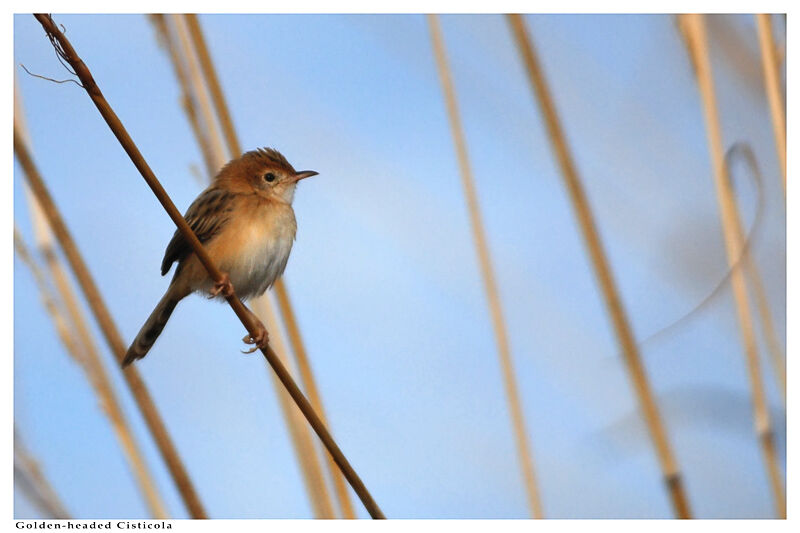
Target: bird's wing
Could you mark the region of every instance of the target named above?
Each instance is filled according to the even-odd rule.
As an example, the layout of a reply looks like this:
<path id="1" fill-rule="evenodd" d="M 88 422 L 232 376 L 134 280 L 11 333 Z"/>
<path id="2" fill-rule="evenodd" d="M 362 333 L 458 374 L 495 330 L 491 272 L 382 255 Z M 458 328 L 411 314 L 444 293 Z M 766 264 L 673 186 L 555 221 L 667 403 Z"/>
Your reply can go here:
<path id="1" fill-rule="evenodd" d="M 186 221 L 197 236 L 201 243 L 205 243 L 218 234 L 230 218 L 230 214 L 233 209 L 233 200 L 237 194 L 232 192 L 212 186 L 205 190 L 191 205 L 184 216 Z M 192 252 L 191 247 L 178 229 L 176 230 L 166 249 L 161 266 L 162 277 L 168 272 L 173 262 L 182 260 Z"/>

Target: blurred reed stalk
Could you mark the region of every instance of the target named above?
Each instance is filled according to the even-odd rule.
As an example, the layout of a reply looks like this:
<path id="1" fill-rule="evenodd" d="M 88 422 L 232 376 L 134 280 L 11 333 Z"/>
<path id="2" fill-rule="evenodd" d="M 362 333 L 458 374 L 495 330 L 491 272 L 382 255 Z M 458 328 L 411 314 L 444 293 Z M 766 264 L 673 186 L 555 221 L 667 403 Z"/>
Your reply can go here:
<path id="1" fill-rule="evenodd" d="M 525 424 L 524 416 L 516 382 L 504 318 L 487 241 L 481 217 L 476 190 L 468 158 L 466 143 L 458 109 L 456 94 L 447 60 L 441 29 L 437 15 L 428 14 L 428 19 L 436 61 L 453 138 L 474 240 L 493 326 L 507 400 L 530 511 L 534 518 L 543 518 L 542 504 L 536 480 Z"/>
<path id="2" fill-rule="evenodd" d="M 26 188 L 27 195 L 37 246 L 46 262 L 50 276 L 65 306 L 69 319 L 63 317 L 54 298 L 45 298 L 45 304 L 69 353 L 81 367 L 98 397 L 99 403 L 109 420 L 153 518 L 167 518 L 168 514 L 131 429 L 126 419 L 110 378 L 91 334 L 85 317 L 79 305 L 72 285 L 55 250 L 52 233 L 40 206 L 30 190 Z M 15 228 L 15 246 L 21 258 L 31 269 L 44 296 L 48 291 L 44 276 Z M 15 113 L 14 122 L 30 151 L 30 145 L 20 99 L 17 95 L 15 86 Z M 77 333 L 77 339 L 71 337 L 73 331 Z"/>
<path id="3" fill-rule="evenodd" d="M 769 358 L 773 372 L 780 388 L 783 403 L 786 408 L 786 360 L 785 353 L 776 333 L 769 304 L 758 267 L 748 237 L 743 236 L 743 255 L 737 261 L 743 261 L 746 274 L 754 294 L 761 324 L 762 333 L 766 341 Z M 742 145 L 736 144 L 727 152 L 724 163 L 727 180 L 731 183 L 730 157 L 735 153 L 742 155 L 755 176 L 760 176 L 760 170 L 755 155 L 749 145 Z M 758 186 L 762 187 L 762 179 L 758 177 Z M 734 205 L 738 213 L 735 195 L 734 196 Z M 738 262 L 731 270 L 739 268 Z"/>
<path id="4" fill-rule="evenodd" d="M 197 16 L 193 14 L 185 14 L 185 18 L 193 44 L 223 132 L 230 157 L 237 157 L 243 152 L 233 123 L 232 118 Z M 299 373 L 310 402 L 322 420 L 327 425 L 324 407 L 305 347 L 293 307 L 290 301 L 289 294 L 283 279 L 277 279 L 273 288 L 286 329 Z M 326 455 L 329 474 L 333 482 L 341 516 L 347 519 L 357 518 L 355 513 L 345 482 L 330 456 Z M 268 306 L 266 301 L 262 306 Z"/>
<path id="5" fill-rule="evenodd" d="M 31 190 L 42 209 L 53 232 L 68 262 L 90 308 L 112 352 L 121 364 L 127 348 L 90 273 L 55 204 L 47 189 L 16 126 L 14 132 L 14 149 L 17 159 L 22 167 Z M 183 500 L 192 518 L 206 518 L 206 514 L 181 459 L 170 438 L 165 425 L 137 369 L 129 367 L 122 373 L 154 439 Z"/>
<path id="6" fill-rule="evenodd" d="M 15 223 L 13 239 L 15 251 L 18 257 L 30 270 L 46 311 L 52 320 L 56 333 L 69 354 L 78 364 L 83 365 L 85 358 L 81 349 L 73 336 L 63 312 L 51 290 L 46 278 L 24 241 Z"/>
<path id="7" fill-rule="evenodd" d="M 546 80 L 523 20 L 519 14 L 508 14 L 508 21 L 541 111 L 553 150 L 573 206 L 595 273 L 629 373 L 661 468 L 664 481 L 668 489 L 675 514 L 678 518 L 692 518 L 680 472 L 668 439 L 667 432 L 652 393 L 640 354 L 615 284 L 614 279 L 599 236 L 590 206 L 567 144 Z"/>
<path id="8" fill-rule="evenodd" d="M 220 133 L 215 118 L 208 92 L 203 81 L 203 75 L 200 70 L 198 57 L 193 48 L 190 38 L 185 17 L 178 14 L 172 14 L 169 18 L 178 37 L 179 49 L 178 54 L 183 60 L 184 69 L 188 68 L 188 75 L 189 93 L 194 103 L 194 109 L 199 110 L 199 122 L 206 141 L 205 149 L 208 153 L 208 157 L 214 166 L 208 176 L 213 177 L 230 158 L 226 156 Z"/>
<path id="9" fill-rule="evenodd" d="M 786 372 L 786 360 L 785 353 L 775 331 L 773 320 L 760 272 L 750 250 L 748 250 L 744 259 L 747 276 L 754 294 L 762 328 L 762 332 L 766 340 L 770 363 L 781 393 L 781 397 L 784 407 L 786 407 L 787 381 Z"/>
<path id="10" fill-rule="evenodd" d="M 212 156 L 214 152 L 209 141 L 206 136 L 206 131 L 201 126 L 194 100 L 191 93 L 188 74 L 184 63 L 180 58 L 178 46 L 168 27 L 164 14 L 152 14 L 148 16 L 155 28 L 158 41 L 166 50 L 170 58 L 181 92 L 181 106 L 187 116 L 191 128 L 197 142 L 200 147 L 206 169 L 207 176 L 214 176 L 218 170 Z"/>
<path id="11" fill-rule="evenodd" d="M 274 373 L 270 372 L 281 409 L 289 431 L 296 457 L 304 477 L 306 489 L 315 517 L 325 519 L 336 518 L 331 499 L 325 480 L 319 457 L 307 425 L 304 421 L 302 415 Z M 253 311 L 263 320 L 266 327 L 271 333 L 270 340 L 276 353 L 287 368 L 291 365 L 286 356 L 287 351 L 282 334 L 277 334 L 280 330 L 275 312 L 267 299 L 263 296 L 252 300 Z"/>
<path id="12" fill-rule="evenodd" d="M 14 231 L 14 245 L 18 256 L 31 271 L 47 311 L 54 323 L 55 328 L 68 353 L 84 372 L 98 398 L 98 403 L 108 418 L 145 500 L 152 517 L 160 519 L 169 517 L 155 487 L 155 483 L 146 467 L 144 460 L 123 413 L 98 354 L 93 346 L 87 349 L 83 343 L 85 339 L 77 340 L 72 336 L 72 331 L 79 327 L 67 320 L 50 289 L 43 273 L 25 244 L 21 235 L 15 226 Z M 71 315 L 75 310 L 74 295 L 70 294 L 73 300 L 67 307 Z M 61 282 L 56 282 L 61 292 L 64 288 Z M 79 338 L 89 332 L 79 331 Z"/>
<path id="13" fill-rule="evenodd" d="M 57 493 L 44 475 L 38 463 L 27 449 L 21 443 L 16 426 L 14 426 L 14 468 L 15 480 L 28 495 L 33 503 L 46 513 L 56 519 L 65 520 L 73 518 L 66 509 Z"/>
<path id="14" fill-rule="evenodd" d="M 742 270 L 734 267 L 741 254 L 744 240 L 742 227 L 726 167 L 705 25 L 703 15 L 681 15 L 686 34 L 689 51 L 693 58 L 703 109 L 713 169 L 713 176 L 723 229 L 729 266 L 732 270 L 731 279 L 749 376 L 754 413 L 755 428 L 764 457 L 767 474 L 771 487 L 777 515 L 784 519 L 786 515 L 785 493 L 777 460 L 769 411 L 759 364 L 758 352 L 749 307 L 747 290 Z"/>
<path id="15" fill-rule="evenodd" d="M 756 18 L 764 77 L 764 83 L 771 113 L 776 147 L 782 172 L 784 196 L 786 193 L 786 124 L 785 111 L 779 71 L 779 62 L 774 42 L 771 14 L 755 14 Z"/>
<path id="16" fill-rule="evenodd" d="M 196 104 L 206 92 L 204 80 L 196 66 L 197 75 L 189 77 L 184 75 L 187 62 L 197 63 L 194 34 L 191 43 L 186 30 L 187 21 L 181 15 L 173 15 L 171 27 L 176 30 L 183 28 L 180 40 L 181 46 L 177 46 L 162 15 L 150 15 L 162 41 L 166 45 L 183 94 L 183 106 L 191 123 L 194 118 L 197 125 L 205 134 L 196 136 L 205 160 L 210 162 L 208 176 L 209 180 L 225 163 L 225 149 L 210 106 L 205 105 L 201 121 L 197 121 Z M 336 518 L 320 464 L 320 460 L 308 427 L 273 373 L 272 375 L 276 392 L 302 474 L 314 516 L 323 519 Z M 264 295 L 252 300 L 252 308 L 272 333 L 270 338 L 277 355 L 285 366 L 290 367 L 285 355 L 286 347 L 268 299 Z M 219 147 L 212 151 L 211 146 Z"/>
<path id="17" fill-rule="evenodd" d="M 767 351 L 774 376 L 780 389 L 782 402 L 786 406 L 786 379 L 785 354 L 776 332 L 764 286 L 753 256 L 752 248 L 743 234 L 742 254 L 738 258 L 734 265 L 729 268 L 728 274 L 717 288 L 720 289 L 727 286 L 733 270 L 738 269 L 741 263 L 753 291 L 762 331 L 767 344 Z M 693 43 L 691 32 L 684 17 L 678 14 L 677 19 L 678 27 L 689 51 L 689 57 L 693 70 L 697 76 L 696 54 L 692 51 Z M 728 154 L 736 153 L 736 149 L 744 155 L 750 169 L 754 172 L 760 172 L 754 155 L 748 147 L 745 151 L 739 150 L 735 145 L 729 150 Z M 725 165 L 726 177 L 730 180 L 729 167 L 726 161 Z M 763 189 L 763 181 L 759 180 L 758 184 L 759 189 Z"/>
<path id="18" fill-rule="evenodd" d="M 87 66 L 78 55 L 69 41 L 50 16 L 45 14 L 33 14 L 44 29 L 59 58 L 71 67 L 71 72 L 79 78 L 82 86 L 111 130 L 166 212 L 191 247 L 198 260 L 207 271 L 211 280 L 216 283 L 223 283 L 223 274 L 214 263 L 153 172 L 98 86 Z M 386 518 L 363 483 L 314 409 L 270 346 L 265 346 L 261 351 L 330 454 L 372 517 L 378 519 Z M 233 291 L 226 300 L 250 335 L 255 337 L 259 328 L 253 315 Z M 40 199 L 46 210 L 53 204 L 48 194 L 42 194 L 49 203 Z M 46 192 L 42 183 L 38 182 L 39 190 Z M 118 356 L 122 361 L 124 349 Z M 126 371 L 123 375 L 130 376 L 132 372 Z M 55 231 L 58 224 L 52 224 Z"/>

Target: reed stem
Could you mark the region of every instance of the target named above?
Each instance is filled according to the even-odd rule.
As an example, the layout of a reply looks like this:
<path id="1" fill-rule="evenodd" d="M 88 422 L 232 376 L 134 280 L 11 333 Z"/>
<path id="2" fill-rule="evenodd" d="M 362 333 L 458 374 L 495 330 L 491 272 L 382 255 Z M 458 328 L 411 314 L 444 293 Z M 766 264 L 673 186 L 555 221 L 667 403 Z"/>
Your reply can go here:
<path id="1" fill-rule="evenodd" d="M 540 108 L 553 150 L 568 192 L 611 320 L 647 426 L 661 469 L 664 481 L 670 495 L 675 515 L 679 518 L 692 518 L 678 466 L 669 443 L 666 430 L 653 395 L 641 357 L 614 281 L 586 195 L 566 141 L 548 85 L 523 20 L 519 14 L 508 14 L 508 20 L 528 75 L 531 86 Z"/>
<path id="2" fill-rule="evenodd" d="M 209 97 L 199 65 L 199 60 L 190 39 L 187 22 L 184 16 L 173 14 L 169 18 L 178 37 L 179 48 L 184 68 L 188 68 L 188 82 L 191 88 L 189 92 L 194 102 L 193 108 L 200 111 L 198 121 L 205 138 L 205 148 L 210 154 L 210 159 L 214 167 L 208 176 L 214 176 L 229 158 L 225 158 L 225 151 Z M 232 157 L 238 157 L 239 153 Z"/>
<path id="3" fill-rule="evenodd" d="M 194 136 L 201 150 L 206 170 L 206 177 L 214 176 L 218 169 L 213 159 L 213 150 L 210 142 L 202 129 L 192 94 L 188 76 L 184 62 L 180 57 L 178 45 L 168 28 L 165 15 L 161 14 L 150 14 L 150 19 L 156 30 L 157 39 L 162 43 L 170 58 L 181 92 L 180 102 L 182 108 L 186 114 Z"/>
<path id="4" fill-rule="evenodd" d="M 35 504 L 55 519 L 65 520 L 73 518 L 66 509 L 57 493 L 44 474 L 38 463 L 27 449 L 22 444 L 15 426 L 14 431 L 14 466 L 15 480 L 19 481 Z"/>
<path id="5" fill-rule="evenodd" d="M 15 154 L 23 169 L 28 183 L 43 211 L 65 255 L 94 316 L 112 352 L 120 363 L 123 359 L 127 349 L 123 340 L 93 279 L 37 169 L 16 127 L 14 133 L 14 148 Z M 162 419 L 143 381 L 135 368 L 129 367 L 122 373 L 163 457 L 192 518 L 206 518 L 205 511 L 196 493 L 179 455 L 173 444 Z"/>
<path id="6" fill-rule="evenodd" d="M 45 306 L 53 321 L 58 334 L 68 353 L 83 370 L 98 398 L 99 403 L 109 420 L 153 518 L 169 518 L 131 430 L 125 418 L 110 381 L 94 346 L 86 344 L 88 332 L 80 314 L 74 295 L 68 286 L 63 271 L 58 271 L 59 265 L 54 265 L 55 258 L 52 249 L 46 255 L 48 266 L 72 320 L 68 321 L 57 304 L 55 298 L 50 292 L 44 275 L 28 250 L 15 226 L 14 231 L 14 243 L 18 256 L 30 268 L 42 296 Z M 78 330 L 78 340 L 72 337 L 71 330 Z"/>
<path id="7" fill-rule="evenodd" d="M 703 15 L 683 15 L 688 38 L 689 50 L 693 57 L 702 104 L 713 169 L 713 179 L 719 206 L 729 267 L 733 267 L 741 253 L 744 240 L 742 226 L 728 176 L 725 160 L 706 31 Z M 756 433 L 763 453 L 777 515 L 783 519 L 786 515 L 785 494 L 773 442 L 772 427 L 759 364 L 757 348 L 744 276 L 741 269 L 732 268 L 731 280 L 750 383 Z"/>
<path id="8" fill-rule="evenodd" d="M 459 115 L 455 90 L 447 60 L 441 29 L 436 15 L 429 14 L 428 19 L 437 65 L 449 119 L 469 215 L 470 223 L 490 312 L 510 415 L 530 512 L 534 518 L 543 518 L 542 505 L 533 465 L 524 417 L 516 382 L 505 323 L 484 227 L 482 222 L 474 180 L 469 163 L 465 139 Z"/>
<path id="9" fill-rule="evenodd" d="M 270 373 L 273 380 L 281 408 L 293 443 L 296 456 L 305 480 L 305 484 L 315 517 L 323 519 L 329 519 L 336 518 L 331 498 L 328 491 L 318 454 L 307 425 L 304 421 L 300 412 L 291 400 L 291 398 L 282 386 L 274 373 Z M 290 369 L 290 363 L 286 357 L 287 349 L 282 335 L 276 335 L 280 330 L 274 310 L 267 299 L 263 296 L 253 300 L 252 305 L 254 311 L 264 322 L 268 330 L 272 332 L 270 339 L 276 353 L 286 367 Z"/>
<path id="10" fill-rule="evenodd" d="M 61 335 L 68 350 L 84 371 L 88 380 L 93 387 L 118 439 L 151 514 L 152 518 L 168 518 L 168 512 L 156 488 L 156 484 L 149 470 L 131 429 L 126 419 L 109 377 L 76 296 L 73 287 L 55 250 L 53 236 L 41 207 L 30 191 L 26 188 L 27 195 L 37 246 L 46 262 L 50 276 L 66 308 L 68 319 L 63 319 L 63 326 L 78 333 L 72 348 L 66 343 L 70 340 Z M 15 91 L 15 112 L 14 123 L 30 153 L 30 140 L 27 134 L 21 102 Z M 22 258 L 29 257 L 31 261 L 26 261 L 34 272 L 35 277 L 38 268 L 30 254 L 25 253 Z M 25 249 L 20 236 L 19 243 Z M 15 229 L 15 245 L 17 240 L 17 234 Z"/>
<path id="11" fill-rule="evenodd" d="M 775 142 L 782 173 L 784 197 L 786 194 L 786 124 L 785 111 L 779 73 L 779 65 L 773 37 L 772 22 L 769 14 L 755 14 L 757 23 L 759 40 L 764 76 L 764 82 L 772 119 Z"/>

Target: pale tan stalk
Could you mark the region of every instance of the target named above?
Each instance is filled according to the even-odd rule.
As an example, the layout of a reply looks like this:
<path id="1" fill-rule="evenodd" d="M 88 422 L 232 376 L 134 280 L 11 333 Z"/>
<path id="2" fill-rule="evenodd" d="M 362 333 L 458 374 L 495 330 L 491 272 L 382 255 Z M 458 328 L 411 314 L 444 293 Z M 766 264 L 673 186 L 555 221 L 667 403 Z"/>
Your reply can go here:
<path id="1" fill-rule="evenodd" d="M 17 228 L 15 222 L 13 239 L 15 251 L 18 257 L 30 270 L 46 311 L 49 315 L 59 338 L 69 354 L 78 364 L 83 365 L 85 361 L 81 348 L 72 334 L 67 321 L 52 292 L 41 269 L 29 251 L 27 246 Z"/>
<path id="2" fill-rule="evenodd" d="M 93 387 L 118 439 L 151 514 L 152 518 L 168 518 L 168 514 L 131 429 L 125 417 L 113 386 L 90 331 L 83 312 L 80 308 L 72 285 L 55 251 L 54 238 L 41 207 L 29 189 L 25 186 L 36 242 L 40 252 L 45 259 L 50 276 L 65 306 L 69 319 L 63 319 L 63 326 L 69 330 L 77 333 L 74 349 L 67 346 L 69 352 L 81 366 Z M 30 152 L 30 139 L 28 135 L 20 97 L 17 93 L 15 83 L 15 110 L 14 123 Z M 32 270 L 36 266 L 31 264 Z"/>
<path id="3" fill-rule="evenodd" d="M 784 487 L 777 461 L 770 417 L 759 362 L 758 353 L 745 280 L 742 269 L 733 268 L 742 251 L 744 236 L 734 196 L 727 173 L 706 32 L 703 15 L 682 15 L 688 38 L 689 50 L 693 57 L 702 104 L 713 170 L 713 179 L 720 211 L 729 266 L 732 270 L 731 279 L 750 383 L 756 433 L 763 453 L 777 515 L 783 519 L 786 515 L 786 507 Z"/>
<path id="4" fill-rule="evenodd" d="M 533 518 L 543 518 L 543 513 L 540 495 L 536 480 L 524 417 L 515 377 L 507 332 L 485 232 L 481 218 L 477 194 L 469 162 L 465 139 L 457 105 L 456 94 L 446 56 L 441 29 L 436 15 L 427 15 L 438 69 L 454 143 L 473 236 L 492 322 L 503 379 L 523 480 L 526 488 L 527 500 Z"/>
<path id="5" fill-rule="evenodd" d="M 72 238 L 35 165 L 29 150 L 22 138 L 18 128 L 15 124 L 14 133 L 14 152 L 24 172 L 30 188 L 46 217 L 49 225 L 64 253 L 89 305 L 112 352 L 120 362 L 124 358 L 126 346 L 85 263 Z M 126 381 L 169 470 L 192 517 L 197 518 L 206 518 L 205 511 L 188 476 L 182 461 L 170 438 L 162 419 L 145 385 L 136 369 L 130 367 L 122 374 Z"/>
<path id="6" fill-rule="evenodd" d="M 760 272 L 751 252 L 747 250 L 745 259 L 748 279 L 754 294 L 763 334 L 766 340 L 771 366 L 780 390 L 784 408 L 786 405 L 787 384 L 786 369 L 786 357 L 781 343 L 778 339 L 769 305 Z"/>
<path id="7" fill-rule="evenodd" d="M 274 373 L 270 372 L 284 417 L 293 443 L 296 456 L 305 480 L 305 485 L 315 517 L 325 519 L 336 518 L 319 459 L 319 457 L 307 425 L 304 421 L 302 415 L 292 401 L 290 396 L 281 385 Z M 252 301 L 251 308 L 264 323 L 270 333 L 270 341 L 277 355 L 288 369 L 291 365 L 286 356 L 287 348 L 282 335 L 278 334 L 280 328 L 274 311 L 266 297 L 262 296 Z"/>
<path id="8" fill-rule="evenodd" d="M 129 425 L 126 420 L 112 385 L 89 333 L 87 327 L 69 283 L 52 249 L 45 253 L 51 277 L 55 280 L 56 286 L 66 306 L 70 321 L 63 316 L 55 298 L 51 295 L 44 275 L 29 252 L 21 236 L 15 226 L 14 233 L 14 242 L 18 255 L 31 270 L 44 301 L 45 307 L 53 320 L 57 331 L 70 356 L 80 365 L 98 398 L 98 402 L 108 418 L 145 500 L 152 517 L 161 519 L 169 517 Z M 71 332 L 78 330 L 78 339 L 73 338 Z"/>
<path id="9" fill-rule="evenodd" d="M 220 168 L 213 158 L 214 152 L 211 147 L 211 143 L 202 129 L 195 104 L 195 98 L 192 97 L 185 59 L 181 58 L 178 44 L 169 29 L 164 14 L 153 14 L 149 16 L 155 28 L 158 40 L 166 49 L 171 61 L 176 78 L 181 89 L 181 106 L 186 114 L 191 128 L 197 142 L 200 147 L 206 169 L 206 179 L 213 176 Z"/>
<path id="10" fill-rule="evenodd" d="M 209 175 L 214 176 L 228 159 L 226 155 L 207 90 L 203 81 L 203 76 L 187 30 L 186 22 L 183 16 L 175 14 L 169 15 L 174 32 L 178 35 L 179 51 L 178 56 L 185 67 L 187 75 L 187 79 L 190 89 L 189 93 L 195 102 L 194 109 L 199 111 L 197 118 L 200 130 L 204 133 L 206 149 L 212 154 L 211 161 L 216 167 Z M 241 154 L 237 154 L 231 157 L 237 157 Z"/>
<path id="11" fill-rule="evenodd" d="M 508 19 L 535 96 L 541 110 L 550 141 L 575 213 L 612 323 L 652 441 L 655 449 L 664 480 L 669 492 L 675 515 L 680 518 L 692 518 L 678 466 L 668 439 L 666 430 L 653 395 L 642 360 L 623 306 L 581 181 L 569 150 L 545 77 L 521 15 L 511 14 Z"/>
<path id="12" fill-rule="evenodd" d="M 56 519 L 64 520 L 72 518 L 66 509 L 57 493 L 45 476 L 34 457 L 21 443 L 15 425 L 14 430 L 14 466 L 15 474 L 21 477 L 20 481 L 27 485 L 28 492 L 33 501 L 52 517 Z"/>
<path id="13" fill-rule="evenodd" d="M 786 119 L 779 70 L 779 64 L 774 42 L 771 18 L 769 14 L 755 14 L 756 18 L 761 54 L 765 88 L 769 104 L 776 147 L 782 173 L 784 196 L 786 193 Z"/>

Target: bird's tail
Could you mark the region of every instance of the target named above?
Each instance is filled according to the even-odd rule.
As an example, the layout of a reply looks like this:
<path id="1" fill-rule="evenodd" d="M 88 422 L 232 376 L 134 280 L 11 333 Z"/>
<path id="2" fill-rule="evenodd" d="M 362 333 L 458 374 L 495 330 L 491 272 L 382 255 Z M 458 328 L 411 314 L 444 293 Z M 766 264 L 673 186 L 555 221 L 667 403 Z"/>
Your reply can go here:
<path id="1" fill-rule="evenodd" d="M 159 302 L 142 327 L 134 340 L 128 350 L 122 364 L 123 368 L 129 365 L 134 361 L 145 357 L 163 330 L 169 318 L 182 297 L 175 294 L 171 287 Z"/>

